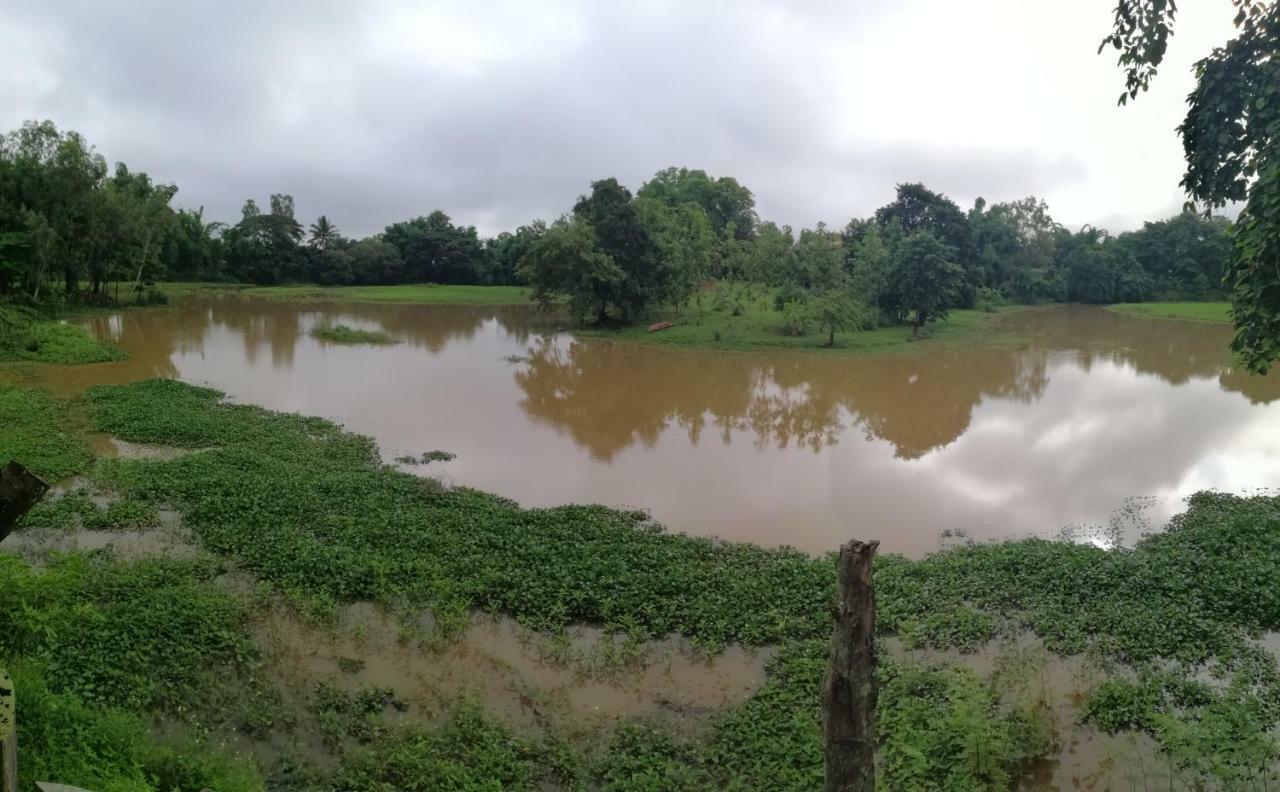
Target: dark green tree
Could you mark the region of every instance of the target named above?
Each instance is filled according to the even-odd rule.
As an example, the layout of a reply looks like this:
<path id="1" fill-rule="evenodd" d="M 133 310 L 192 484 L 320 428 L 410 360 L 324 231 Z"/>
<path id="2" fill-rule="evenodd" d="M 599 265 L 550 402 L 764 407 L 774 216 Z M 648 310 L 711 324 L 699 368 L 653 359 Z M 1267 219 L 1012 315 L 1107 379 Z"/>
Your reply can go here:
<path id="1" fill-rule="evenodd" d="M 917 231 L 904 238 L 897 248 L 889 285 L 901 313 L 909 318 L 915 335 L 928 323 L 946 317 L 949 308 L 956 306 L 964 280 L 964 272 L 953 260 L 954 250 L 928 231 Z"/>
<path id="2" fill-rule="evenodd" d="M 552 224 L 532 245 L 528 253 L 522 257 L 518 268 L 520 276 L 532 289 L 532 298 L 546 309 L 566 297 L 570 311 L 577 321 L 584 322 L 592 319 L 601 324 L 607 323 L 624 291 L 622 286 L 627 274 L 597 244 L 595 230 L 580 217 L 564 217 Z"/>

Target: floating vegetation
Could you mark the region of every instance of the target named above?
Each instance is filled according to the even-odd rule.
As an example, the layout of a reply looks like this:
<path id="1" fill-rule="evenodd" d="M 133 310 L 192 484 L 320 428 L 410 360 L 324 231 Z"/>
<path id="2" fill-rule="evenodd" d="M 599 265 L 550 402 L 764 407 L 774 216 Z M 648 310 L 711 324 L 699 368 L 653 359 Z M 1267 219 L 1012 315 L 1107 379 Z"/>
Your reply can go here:
<path id="1" fill-rule="evenodd" d="M 395 343 L 396 339 L 385 332 L 364 330 L 350 327 L 342 324 L 322 325 L 312 329 L 311 334 L 314 338 L 331 343 L 357 345 L 386 345 Z"/>
<path id="2" fill-rule="evenodd" d="M 261 686 L 243 604 L 212 581 L 231 563 L 322 621 L 361 599 L 431 616 L 429 637 L 443 647 L 464 643 L 475 611 L 504 613 L 529 632 L 553 638 L 586 621 L 620 637 L 598 666 L 626 668 L 635 647 L 676 634 L 711 656 L 731 646 L 771 648 L 764 682 L 745 699 L 709 714 L 687 733 L 645 716 L 624 719 L 607 731 L 545 727 L 526 734 L 478 704 L 441 703 L 447 715 L 429 722 L 405 721 L 355 646 L 337 645 L 322 657 L 340 692 L 307 709 L 306 718 L 328 718 L 330 739 L 343 743 L 334 765 L 302 763 L 289 772 L 309 787 L 348 789 L 428 788 L 441 776 L 476 786 L 533 789 L 544 787 L 812 789 L 822 784 L 820 686 L 829 651 L 832 557 L 668 534 L 642 514 L 584 505 L 535 510 L 468 488 L 447 488 L 383 464 L 372 441 L 323 420 L 224 403 L 220 393 L 168 380 L 90 390 L 92 425 L 126 440 L 208 450 L 168 459 L 98 461 L 89 478 L 129 503 L 173 505 L 203 546 L 219 556 L 126 563 L 72 553 L 38 573 L 12 556 L 0 555 L 0 660 L 35 663 L 51 694 L 139 714 L 182 711 L 264 736 L 292 728 L 272 702 L 270 685 L 254 696 L 232 695 L 248 679 Z M 1280 499 L 1201 494 L 1162 532 L 1113 548 L 1036 539 L 990 544 L 964 542 L 917 561 L 888 554 L 875 562 L 879 631 L 905 647 L 976 651 L 1001 636 L 1032 635 L 1055 656 L 1088 655 L 1101 671 L 1079 687 L 1086 728 L 1139 736 L 1159 755 L 1160 771 L 1182 784 L 1234 789 L 1273 783 L 1277 762 L 1274 732 L 1280 719 L 1280 670 L 1253 636 L 1280 628 Z M 1005 789 L 1060 749 L 1033 688 L 1035 672 L 960 667 L 884 655 L 880 666 L 879 731 L 882 782 L 890 789 Z M 394 700 L 416 702 L 413 691 L 392 683 Z M 539 712 L 542 693 L 521 688 Z"/>
<path id="3" fill-rule="evenodd" d="M 457 455 L 451 452 L 440 450 L 431 450 L 418 455 L 404 455 L 396 457 L 395 461 L 402 464 L 411 465 L 425 465 L 435 462 L 447 462 L 456 459 Z"/>

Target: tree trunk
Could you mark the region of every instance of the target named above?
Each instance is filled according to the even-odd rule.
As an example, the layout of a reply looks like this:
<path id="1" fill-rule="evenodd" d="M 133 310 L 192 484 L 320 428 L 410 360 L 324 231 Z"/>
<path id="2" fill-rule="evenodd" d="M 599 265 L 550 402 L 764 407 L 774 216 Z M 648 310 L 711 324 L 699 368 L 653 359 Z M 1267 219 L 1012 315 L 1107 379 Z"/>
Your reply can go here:
<path id="1" fill-rule="evenodd" d="M 874 650 L 875 602 L 871 576 L 872 561 L 879 543 L 852 540 L 841 547 L 838 563 L 838 589 L 832 654 L 824 685 L 824 726 L 826 779 L 825 790 L 829 792 L 875 792 L 874 758 L 875 744 L 874 718 L 877 699 Z"/>

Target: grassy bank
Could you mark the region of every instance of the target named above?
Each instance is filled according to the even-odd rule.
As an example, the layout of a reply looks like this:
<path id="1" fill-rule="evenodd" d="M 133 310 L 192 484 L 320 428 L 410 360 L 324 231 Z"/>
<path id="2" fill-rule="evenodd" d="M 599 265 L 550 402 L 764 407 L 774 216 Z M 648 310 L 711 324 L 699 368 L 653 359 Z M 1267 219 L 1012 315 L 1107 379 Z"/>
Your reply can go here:
<path id="1" fill-rule="evenodd" d="M 223 403 L 219 393 L 164 380 L 90 390 L 82 406 L 94 428 L 131 441 L 210 450 L 166 460 L 101 460 L 86 469 L 96 485 L 129 503 L 174 506 L 212 558 L 130 565 L 71 555 L 67 574 L 35 573 L 10 558 L 0 568 L 0 661 L 33 664 L 51 695 L 69 697 L 90 712 L 136 718 L 179 710 L 261 736 L 294 727 L 263 710 L 219 703 L 245 699 L 228 680 L 198 669 L 246 665 L 239 677 L 258 678 L 234 601 L 212 583 L 219 569 L 231 564 L 315 615 L 359 599 L 382 602 L 410 620 L 424 608 L 435 615 L 429 641 L 450 641 L 476 609 L 507 613 L 529 628 L 552 636 L 579 622 L 599 623 L 637 642 L 678 632 L 713 653 L 729 642 L 777 648 L 764 686 L 743 704 L 708 716 L 704 729 L 685 735 L 641 719 L 588 739 L 560 732 L 525 735 L 462 702 L 439 725 L 397 724 L 374 705 L 328 699 L 317 707 L 331 728 L 353 736 L 332 767 L 294 766 L 295 788 L 362 790 L 429 787 L 442 776 L 489 787 L 811 789 L 821 785 L 819 690 L 827 656 L 834 571 L 832 558 L 669 534 L 640 514 L 591 506 L 527 509 L 490 494 L 439 485 L 383 465 L 371 441 L 318 419 Z M 1270 733 L 1280 719 L 1280 672 L 1250 636 L 1280 629 L 1280 499 L 1200 495 L 1167 531 L 1126 550 L 1039 540 L 961 546 L 916 561 L 888 555 L 876 563 L 880 632 L 914 646 L 970 650 L 1002 637 L 1032 633 L 1053 653 L 1089 655 L 1104 673 L 1083 688 L 1083 717 L 1100 730 L 1146 733 L 1181 779 L 1234 789 L 1274 781 L 1278 750 Z M 1059 751 L 1048 709 L 1035 693 L 957 666 L 922 665 L 883 658 L 879 707 L 881 780 L 884 789 L 1007 789 L 1034 759 Z M 9 435 L 0 433 L 0 456 L 22 450 Z M 11 400 L 41 400 L 40 392 L 10 389 Z M 192 642 L 215 663 L 187 661 Z M 128 656 L 99 649 L 127 640 Z M 63 427 L 56 412 L 45 412 L 49 429 Z"/>
<path id="2" fill-rule="evenodd" d="M 866 353 L 910 354 L 957 345 L 979 343 L 992 346 L 1016 344 L 1024 339 L 998 320 L 1002 314 L 1020 308 L 1007 308 L 997 312 L 970 310 L 953 310 L 947 319 L 928 325 L 917 338 L 909 327 L 897 326 L 865 330 L 836 332 L 834 347 L 827 347 L 828 336 L 812 321 L 802 336 L 787 335 L 783 313 L 775 309 L 771 291 L 722 288 L 703 295 L 702 304 L 656 312 L 652 318 L 653 322 L 670 321 L 675 326 L 650 334 L 647 324 L 615 330 L 587 328 L 575 331 L 579 334 L 654 345 L 732 351 L 784 349 L 828 351 L 834 353 Z"/>
<path id="3" fill-rule="evenodd" d="M 529 303 L 528 290 L 522 287 L 418 284 L 382 286 L 355 286 L 329 287 L 312 285 L 260 286 L 238 284 L 179 283 L 161 283 L 158 288 L 172 296 L 239 294 L 252 297 L 299 301 L 379 302 L 417 304 L 500 305 Z"/>
<path id="4" fill-rule="evenodd" d="M 85 329 L 40 314 L 32 310 L 0 303 L 0 362 L 23 361 L 75 364 L 107 362 L 124 359 L 126 354 L 116 346 L 94 340 Z"/>
<path id="5" fill-rule="evenodd" d="M 1107 306 L 1108 310 L 1150 318 L 1175 319 L 1215 323 L 1230 323 L 1230 304 L 1225 302 L 1151 302 L 1118 304 Z"/>

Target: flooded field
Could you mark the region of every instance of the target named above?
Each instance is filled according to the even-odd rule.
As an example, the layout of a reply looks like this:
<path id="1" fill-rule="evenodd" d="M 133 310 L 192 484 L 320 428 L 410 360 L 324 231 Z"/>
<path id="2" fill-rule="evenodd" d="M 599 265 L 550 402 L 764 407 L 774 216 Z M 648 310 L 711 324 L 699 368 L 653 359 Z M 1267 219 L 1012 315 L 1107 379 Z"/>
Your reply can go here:
<path id="1" fill-rule="evenodd" d="M 851 535 L 879 539 L 883 550 L 917 555 L 936 548 L 942 533 L 978 539 L 1054 534 L 1067 525 L 1100 542 L 1129 538 L 1182 509 L 1181 497 L 1206 487 L 1244 491 L 1274 483 L 1280 470 L 1280 377 L 1252 378 L 1232 366 L 1226 352 L 1230 328 L 1210 324 L 1145 320 L 1085 307 L 1038 308 L 1001 317 L 1025 342 L 996 349 L 953 349 L 892 358 L 793 352 L 730 354 L 646 347 L 560 333 L 555 322 L 525 307 L 303 304 L 229 298 L 189 301 L 170 309 L 97 316 L 87 321 L 95 336 L 117 340 L 130 354 L 129 361 L 87 366 L 10 366 L 0 376 L 62 390 L 170 376 L 223 389 L 239 401 L 330 418 L 377 440 L 387 461 L 440 448 L 457 458 L 411 468 L 451 483 L 493 490 L 532 506 L 590 502 L 647 509 L 673 530 L 824 552 Z M 330 345 L 307 334 L 317 325 L 338 323 L 389 333 L 397 343 L 378 347 Z"/>

